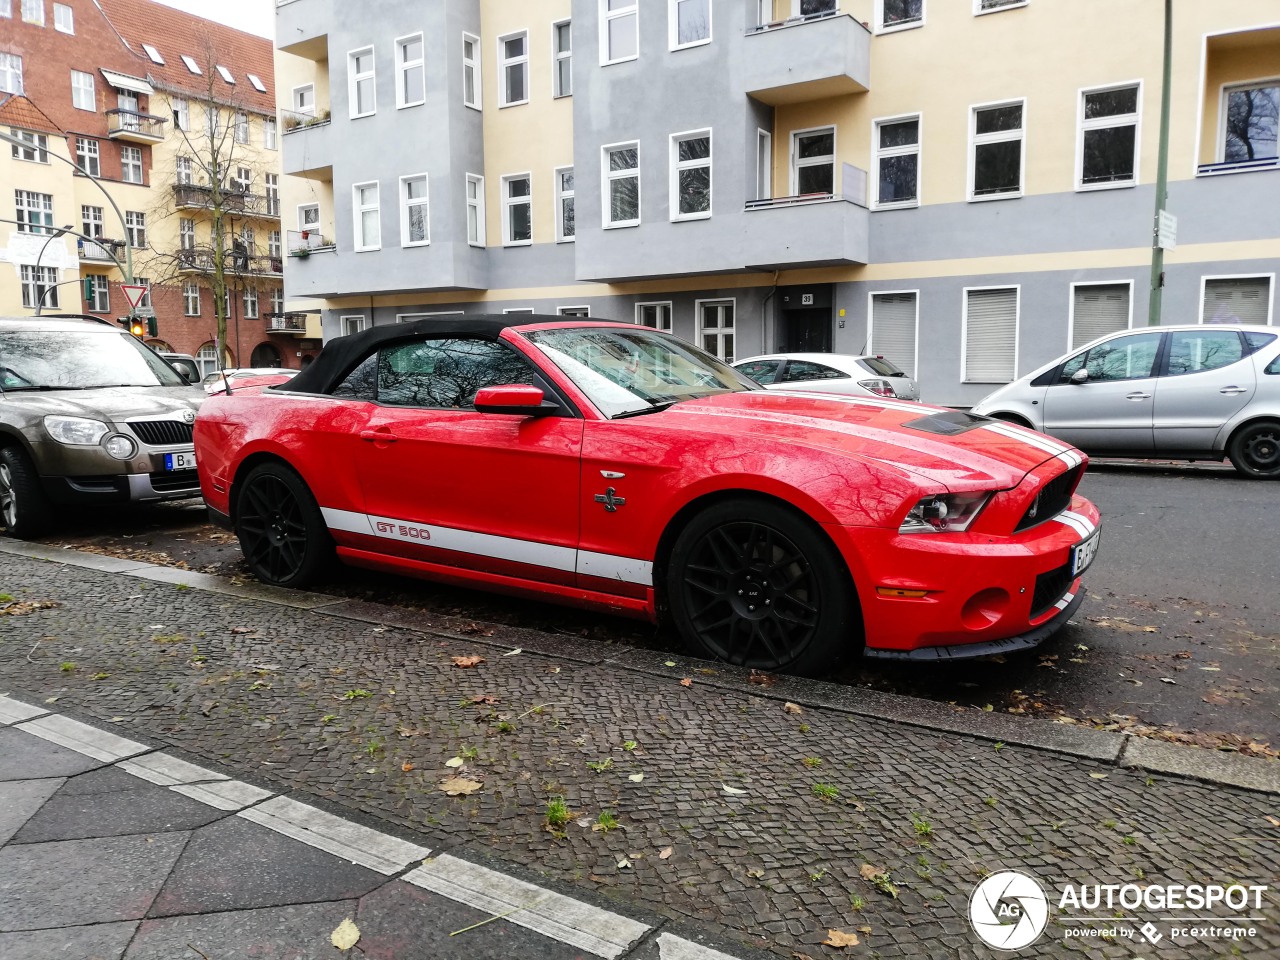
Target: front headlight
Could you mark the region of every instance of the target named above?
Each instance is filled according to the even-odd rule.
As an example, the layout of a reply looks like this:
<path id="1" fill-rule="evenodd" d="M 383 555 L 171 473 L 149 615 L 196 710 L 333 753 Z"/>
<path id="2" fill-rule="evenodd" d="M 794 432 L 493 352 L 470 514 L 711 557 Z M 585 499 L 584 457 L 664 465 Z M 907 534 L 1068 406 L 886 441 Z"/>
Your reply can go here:
<path id="1" fill-rule="evenodd" d="M 97 420 L 73 417 L 45 416 L 44 421 L 45 429 L 55 441 L 70 445 L 96 445 L 108 431 L 107 424 Z"/>
<path id="2" fill-rule="evenodd" d="M 901 534 L 960 532 L 966 531 L 990 498 L 991 493 L 962 493 L 958 494 L 936 494 L 921 499 L 908 513 L 899 530 Z"/>
<path id="3" fill-rule="evenodd" d="M 136 444 L 131 438 L 118 434 L 106 439 L 105 448 L 109 455 L 118 460 L 127 460 L 133 457 L 137 450 Z"/>

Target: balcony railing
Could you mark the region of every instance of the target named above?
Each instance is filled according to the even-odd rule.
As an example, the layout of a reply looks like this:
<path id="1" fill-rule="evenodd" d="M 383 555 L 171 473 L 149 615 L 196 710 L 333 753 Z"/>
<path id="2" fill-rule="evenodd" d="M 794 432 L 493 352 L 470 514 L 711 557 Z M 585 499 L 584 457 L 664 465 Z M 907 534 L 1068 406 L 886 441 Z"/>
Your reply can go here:
<path id="1" fill-rule="evenodd" d="M 1259 170 L 1280 169 L 1280 158 L 1272 157 L 1245 161 L 1230 161 L 1198 165 L 1197 175 L 1210 175 L 1227 174 Z"/>
<path id="2" fill-rule="evenodd" d="M 294 333 L 305 333 L 306 327 L 306 315 L 302 313 L 267 313 L 265 316 L 267 332 Z"/>
<path id="3" fill-rule="evenodd" d="M 220 202 L 222 210 L 230 212 L 253 215 L 265 218 L 279 218 L 281 207 L 279 198 L 274 196 L 252 194 L 233 188 L 225 188 L 221 191 Z M 215 202 L 212 188 L 206 185 L 188 184 L 178 184 L 174 186 L 175 206 L 185 209 L 213 209 Z"/>
<path id="4" fill-rule="evenodd" d="M 314 251 L 334 249 L 336 245 L 334 241 L 323 236 L 317 231 L 310 230 L 306 231 L 287 231 L 287 249 L 291 257 L 305 257 Z"/>
<path id="5" fill-rule="evenodd" d="M 283 273 L 283 258 L 266 255 L 242 255 L 230 248 L 224 250 L 224 270 L 225 274 L 246 275 L 279 276 Z M 215 269 L 216 257 L 214 249 L 207 247 L 180 249 L 177 255 L 179 271 L 186 272 L 213 273 Z"/>
<path id="6" fill-rule="evenodd" d="M 749 30 L 748 33 L 758 33 L 781 27 L 801 24 L 836 16 L 840 14 L 839 6 L 834 4 L 831 8 L 806 15 L 801 15 L 760 24 Z"/>
<path id="7" fill-rule="evenodd" d="M 331 120 L 331 112 L 327 109 L 317 114 L 313 112 L 281 111 L 284 133 L 288 134 L 298 130 L 329 124 Z"/>
<path id="8" fill-rule="evenodd" d="M 114 139 L 156 144 L 164 139 L 166 118 L 117 108 L 104 111 L 108 121 L 108 136 Z"/>
<path id="9" fill-rule="evenodd" d="M 81 260 L 111 263 L 117 262 L 117 258 L 114 254 L 115 250 L 123 246 L 123 242 L 103 238 L 100 242 L 85 240 L 78 240 L 78 255 Z"/>

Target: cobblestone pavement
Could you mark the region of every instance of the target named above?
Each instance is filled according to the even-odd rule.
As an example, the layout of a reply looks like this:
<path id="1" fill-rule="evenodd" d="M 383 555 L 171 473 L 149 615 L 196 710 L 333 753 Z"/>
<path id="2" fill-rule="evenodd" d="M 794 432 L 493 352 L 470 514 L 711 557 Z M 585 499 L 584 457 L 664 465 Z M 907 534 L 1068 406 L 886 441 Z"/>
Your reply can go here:
<path id="1" fill-rule="evenodd" d="M 192 756 L 419 832 L 434 848 L 515 864 L 589 895 L 634 904 L 718 937 L 719 942 L 817 958 L 841 953 L 822 944 L 830 928 L 858 934 L 860 957 L 986 957 L 967 920 L 969 894 L 987 872 L 1024 868 L 1053 893 L 1066 883 L 1272 883 L 1280 876 L 1280 799 L 1268 794 L 1238 790 L 812 706 L 787 707 L 772 688 L 726 688 L 709 665 L 654 653 L 602 650 L 585 641 L 529 642 L 544 652 L 503 655 L 522 642 L 519 628 L 455 636 L 361 619 L 357 604 L 307 610 L 0 554 L 0 593 L 56 605 L 0 618 L 0 691 L 98 718 L 123 734 L 156 738 Z M 1280 956 L 1280 898 L 1269 890 L 1247 941 L 1176 941 L 1162 915 L 1093 913 L 1091 923 L 1067 923 L 1055 912 L 1034 956 L 1143 956 L 1143 948 L 1129 939 L 1066 938 L 1066 929 L 1152 920 L 1165 934 L 1159 957 Z M 446 796 L 440 782 L 453 775 L 482 784 L 470 795 Z M 549 803 L 561 797 L 572 815 L 558 831 L 547 824 Z M 462 667 L 454 657 L 484 658 Z"/>

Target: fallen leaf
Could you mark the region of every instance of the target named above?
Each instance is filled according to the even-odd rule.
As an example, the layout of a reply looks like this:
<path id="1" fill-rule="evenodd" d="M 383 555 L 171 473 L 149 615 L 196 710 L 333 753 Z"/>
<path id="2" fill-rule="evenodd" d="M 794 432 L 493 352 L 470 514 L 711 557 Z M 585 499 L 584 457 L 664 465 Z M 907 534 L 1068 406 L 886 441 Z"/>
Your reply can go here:
<path id="1" fill-rule="evenodd" d="M 993 712 L 994 708 L 992 704 L 988 703 L 983 706 L 982 709 L 985 712 Z"/>
<path id="2" fill-rule="evenodd" d="M 1174 685 L 1178 683 L 1173 679 L 1165 677 L 1161 677 L 1160 680 L 1164 683 Z"/>
<path id="3" fill-rule="evenodd" d="M 430 732 L 427 728 L 411 727 L 402 724 L 397 730 L 400 737 L 407 738 L 425 735 Z"/>
<path id="4" fill-rule="evenodd" d="M 672 855 L 673 851 L 673 847 L 668 846 L 662 850 L 659 854 L 659 859 L 663 860 L 668 859 Z"/>
<path id="5" fill-rule="evenodd" d="M 677 666 L 676 662 L 672 661 L 665 661 L 663 666 L 669 667 L 673 667 Z"/>
<path id="6" fill-rule="evenodd" d="M 512 650 L 502 654 L 503 657 L 508 657 L 518 655 L 523 652 L 521 648 L 515 648 Z"/>
<path id="7" fill-rule="evenodd" d="M 1099 780 L 1107 778 L 1107 774 L 1103 773 L 1089 773 L 1090 778 Z"/>
<path id="8" fill-rule="evenodd" d="M 631 869 L 632 865 L 631 861 L 625 857 L 617 861 L 617 866 L 619 870 Z"/>
<path id="9" fill-rule="evenodd" d="M 360 938 L 360 930 L 349 916 L 331 933 L 331 942 L 333 946 L 344 952 L 353 948 Z"/>
<path id="10" fill-rule="evenodd" d="M 477 704 L 494 705 L 499 702 L 499 698 L 491 695 L 478 695 L 471 696 L 471 702 Z"/>
<path id="11" fill-rule="evenodd" d="M 725 794 L 730 795 L 744 795 L 748 792 L 746 790 L 722 784 L 722 789 Z"/>
<path id="12" fill-rule="evenodd" d="M 414 764 L 409 761 L 404 761 L 401 768 L 403 772 L 411 772 L 414 768 Z"/>
<path id="13" fill-rule="evenodd" d="M 769 687 L 776 685 L 776 678 L 768 674 L 752 669 L 748 679 L 748 683 Z"/>
<path id="14" fill-rule="evenodd" d="M 246 634 L 252 632 L 255 628 L 237 626 L 232 628 L 230 632 L 233 634 Z"/>
<path id="15" fill-rule="evenodd" d="M 441 782 L 440 789 L 449 796 L 470 795 L 483 787 L 481 783 L 470 779 L 459 777 L 454 777 Z"/>
<path id="16" fill-rule="evenodd" d="M 445 762 L 445 766 L 449 768 L 457 768 L 463 766 L 465 760 L 461 757 L 453 757 Z"/>
<path id="17" fill-rule="evenodd" d="M 642 772 L 628 776 L 628 780 L 635 783 L 639 783 L 643 781 L 646 775 Z"/>
<path id="18" fill-rule="evenodd" d="M 869 936 L 872 932 L 872 928 L 869 926 L 862 926 L 856 929 L 858 932 Z"/>
<path id="19" fill-rule="evenodd" d="M 803 713 L 803 709 L 798 705 L 791 702 L 786 702 L 783 707 L 784 711 L 789 714 L 798 715 Z"/>
<path id="20" fill-rule="evenodd" d="M 856 933 L 848 933 L 833 929 L 828 929 L 828 936 L 827 940 L 823 941 L 823 945 L 841 948 L 858 945 L 860 941 Z"/>
<path id="21" fill-rule="evenodd" d="M 1280 828 L 1280 819 L 1269 815 L 1263 817 L 1274 827 Z"/>
<path id="22" fill-rule="evenodd" d="M 756 868 L 747 871 L 747 876 L 754 879 L 764 878 L 765 872 L 762 868 Z"/>
<path id="23" fill-rule="evenodd" d="M 684 678 L 680 681 L 680 685 L 686 687 L 690 687 L 692 684 L 692 678 Z"/>
<path id="24" fill-rule="evenodd" d="M 878 876 L 883 875 L 884 871 L 880 868 L 867 864 L 862 864 L 859 870 L 859 875 L 865 880 L 869 881 Z"/>
<path id="25" fill-rule="evenodd" d="M 585 829 L 590 828 L 594 825 L 589 817 L 583 817 L 575 820 L 576 825 Z"/>
<path id="26" fill-rule="evenodd" d="M 473 668 L 479 664 L 485 662 L 484 658 L 478 655 L 471 655 L 467 656 L 456 656 L 451 658 L 453 665 L 462 668 Z"/>

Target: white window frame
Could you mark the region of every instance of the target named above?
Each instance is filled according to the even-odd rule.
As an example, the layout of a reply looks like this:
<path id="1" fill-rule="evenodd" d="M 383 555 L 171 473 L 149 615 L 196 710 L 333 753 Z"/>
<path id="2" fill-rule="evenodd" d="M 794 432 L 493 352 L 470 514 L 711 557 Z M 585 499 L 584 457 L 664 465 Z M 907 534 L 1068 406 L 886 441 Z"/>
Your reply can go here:
<path id="1" fill-rule="evenodd" d="M 171 112 L 174 118 L 174 125 L 176 129 L 183 131 L 190 131 L 191 127 L 190 120 L 190 106 L 189 102 L 186 98 L 176 97 L 171 97 L 170 102 Z"/>
<path id="2" fill-rule="evenodd" d="M 497 37 L 498 89 L 498 105 L 500 109 L 528 104 L 530 100 L 530 61 L 529 34 L 528 30 L 515 30 Z M 507 100 L 507 84 L 506 80 L 508 68 L 519 68 L 523 75 L 523 84 L 524 98 L 516 100 Z M 505 55 L 505 43 L 522 37 L 524 54 L 509 58 Z"/>
<path id="3" fill-rule="evenodd" d="M 874 299 L 878 296 L 898 296 L 913 295 L 915 303 L 914 333 L 913 337 L 914 347 L 912 364 L 915 372 L 913 379 L 919 381 L 920 327 L 920 312 L 921 290 L 917 289 L 879 289 L 867 291 L 867 328 L 866 337 L 867 351 L 874 355 Z"/>
<path id="4" fill-rule="evenodd" d="M 533 179 L 531 171 L 513 174 L 502 175 L 501 182 L 502 222 L 502 241 L 504 247 L 529 246 L 533 244 Z M 529 206 L 530 237 L 526 240 L 512 240 L 511 235 L 511 218 L 512 208 L 521 204 Z M 509 192 L 510 184 L 521 179 L 528 183 L 529 191 L 527 196 L 513 198 Z"/>
<path id="5" fill-rule="evenodd" d="M 320 217 L 320 207 L 318 203 L 309 203 L 297 205 L 297 218 L 299 232 L 315 230 L 319 231 Z M 307 211 L 315 211 L 314 222 L 309 222 L 307 215 Z"/>
<path id="6" fill-rule="evenodd" d="M 739 336 L 739 317 L 736 305 L 737 297 L 715 297 L 694 300 L 695 343 L 699 348 L 705 350 L 704 337 L 708 329 L 717 333 L 717 350 L 709 352 L 726 363 L 732 363 L 735 357 Z M 714 305 L 728 304 L 732 306 L 734 324 L 731 333 L 734 339 L 735 348 L 734 357 L 725 356 L 723 339 L 727 328 L 708 328 L 704 326 L 703 310 L 707 304 Z"/>
<path id="7" fill-rule="evenodd" d="M 1219 85 L 1217 137 L 1214 153 L 1215 162 L 1225 162 L 1229 95 L 1233 92 L 1280 86 L 1280 74 L 1248 80 L 1236 80 Z"/>
<path id="8" fill-rule="evenodd" d="M 756 199 L 760 201 L 772 199 L 773 187 L 773 156 L 772 133 L 762 128 L 757 128 L 756 159 Z"/>
<path id="9" fill-rule="evenodd" d="M 674 320 L 673 301 L 666 301 L 642 301 L 634 304 L 634 324 L 643 325 L 642 308 L 650 307 L 665 308 L 667 324 L 665 328 L 661 326 L 655 328 L 669 333 L 674 331 Z"/>
<path id="10" fill-rule="evenodd" d="M 485 176 L 467 173 L 465 179 L 464 197 L 466 201 L 467 213 L 467 241 L 470 246 L 484 248 L 487 243 Z M 475 211 L 475 219 L 477 227 L 475 239 L 470 236 L 470 218 L 472 209 Z M 469 189 L 473 184 L 475 188 L 476 198 L 468 197 Z"/>
<path id="11" fill-rule="evenodd" d="M 10 153 L 13 158 L 26 162 L 49 164 L 48 147 L 48 135 L 31 131 L 10 127 L 10 135 L 22 141 L 25 146 L 12 144 Z M 79 152 L 78 143 L 93 138 L 77 137 L 77 156 Z"/>
<path id="12" fill-rule="evenodd" d="M 430 225 L 429 176 L 425 171 L 419 174 L 405 175 L 399 178 L 400 217 L 401 223 L 401 247 L 415 247 L 430 245 Z M 423 240 L 410 240 L 409 235 L 411 207 L 424 207 L 423 223 L 425 236 Z M 410 181 L 421 181 L 423 186 L 423 197 L 411 199 L 408 196 L 408 185 Z"/>
<path id="13" fill-rule="evenodd" d="M 145 176 L 143 154 L 140 147 L 126 145 L 122 145 L 120 158 L 121 166 L 121 180 L 126 183 L 144 185 Z M 138 179 L 132 179 L 127 175 L 127 171 L 135 171 Z M 126 160 L 127 155 L 132 160 Z"/>
<path id="14" fill-rule="evenodd" d="M 875 0 L 874 11 L 875 35 L 887 34 L 925 27 L 926 22 L 928 4 L 927 0 L 921 0 L 921 14 L 920 19 L 887 25 L 884 22 L 884 0 Z"/>
<path id="15" fill-rule="evenodd" d="M 278 150 L 278 129 L 277 120 L 273 117 L 263 117 L 263 143 L 264 149 L 273 150 Z"/>
<path id="16" fill-rule="evenodd" d="M 267 92 L 265 85 L 258 75 L 251 73 L 246 74 L 246 76 L 256 91 L 263 93 Z"/>
<path id="17" fill-rule="evenodd" d="M 75 35 L 74 22 L 74 9 L 65 3 L 53 2 L 53 8 L 55 31 L 70 35 Z"/>
<path id="18" fill-rule="evenodd" d="M 0 51 L 0 76 L 4 76 L 4 81 L 0 85 L 0 93 L 11 93 L 19 95 L 24 94 L 24 83 L 23 58 L 16 54 Z"/>
<path id="19" fill-rule="evenodd" d="M 179 217 L 179 249 L 185 251 L 194 251 L 196 244 L 196 234 L 195 221 L 193 218 Z"/>
<path id="20" fill-rule="evenodd" d="M 280 186 L 280 174 L 269 172 L 264 175 L 263 197 L 265 213 L 270 217 L 279 218 L 281 211 Z"/>
<path id="21" fill-rule="evenodd" d="M 381 199 L 380 182 L 376 180 L 352 183 L 353 246 L 354 252 L 368 252 L 381 250 L 381 215 L 380 211 Z M 370 245 L 364 245 L 363 215 L 368 212 L 374 212 L 376 216 L 375 241 Z M 374 187 L 376 191 L 376 202 L 370 205 L 360 206 L 360 190 L 367 187 Z"/>
<path id="22" fill-rule="evenodd" d="M 1022 198 L 1026 189 L 1026 157 L 1027 151 L 1026 136 L 1028 123 L 1027 98 L 1014 98 L 971 105 L 969 111 L 968 140 L 968 165 L 966 189 L 968 202 L 984 202 Z M 975 195 L 976 149 L 979 145 L 1010 141 L 1015 139 L 1021 141 L 1019 179 L 1018 190 L 1000 193 Z M 1009 136 L 1009 131 L 1002 131 L 992 134 L 985 134 L 980 137 L 976 134 L 976 120 L 978 111 L 1019 105 L 1022 111 L 1021 126 L 1016 136 Z"/>
<path id="23" fill-rule="evenodd" d="M 632 228 L 641 225 L 643 217 L 640 145 L 638 139 L 603 145 L 601 149 L 602 173 L 602 225 L 604 229 Z M 611 185 L 613 180 L 631 178 L 636 178 L 637 192 L 637 217 L 632 220 L 611 221 Z M 611 151 L 633 147 L 636 151 L 636 166 L 623 171 L 611 171 L 609 159 Z"/>
<path id="24" fill-rule="evenodd" d="M 22 305 L 24 309 L 49 308 L 60 309 L 58 282 L 59 269 L 51 266 L 40 266 L 22 263 L 19 270 Z"/>
<path id="25" fill-rule="evenodd" d="M 257 287 L 251 284 L 244 287 L 242 295 L 243 315 L 245 319 L 259 319 L 259 293 Z"/>
<path id="26" fill-rule="evenodd" d="M 591 317 L 589 305 L 562 305 L 556 307 L 556 315 L 560 316 L 581 317 L 587 318 Z M 581 313 L 577 311 L 586 311 Z"/>
<path id="27" fill-rule="evenodd" d="M 369 329 L 373 326 L 372 320 L 363 314 L 357 315 L 341 315 L 339 319 L 340 327 L 340 335 L 348 335 Z"/>
<path id="28" fill-rule="evenodd" d="M 284 295 L 282 287 L 272 287 L 270 291 L 270 313 L 278 316 L 284 312 Z"/>
<path id="29" fill-rule="evenodd" d="M 75 109 L 96 113 L 96 83 L 94 74 L 73 69 L 70 71 L 72 92 L 72 104 Z M 87 96 L 88 106 L 83 105 Z"/>
<path id="30" fill-rule="evenodd" d="M 235 111 L 234 118 L 233 139 L 235 143 L 242 144 L 248 144 L 250 137 L 250 121 L 248 113 L 244 111 Z"/>
<path id="31" fill-rule="evenodd" d="M 190 73 L 197 76 L 202 75 L 202 71 L 198 63 L 190 56 L 183 54 L 181 58 L 184 64 Z"/>
<path id="32" fill-rule="evenodd" d="M 314 118 L 316 107 L 314 83 L 299 84 L 291 89 L 291 97 L 292 111 L 297 114 Z M 310 104 L 302 103 L 300 97 L 304 92 L 310 94 Z"/>
<path id="33" fill-rule="evenodd" d="M 1203 315 L 1207 282 L 1214 280 L 1247 280 L 1268 279 L 1268 285 L 1269 301 L 1267 305 L 1266 326 L 1273 326 L 1275 321 L 1276 279 L 1278 275 L 1274 272 L 1254 272 L 1250 273 L 1202 275 L 1200 279 L 1200 293 L 1197 309 L 1198 323 L 1204 324 Z"/>
<path id="34" fill-rule="evenodd" d="M 1075 190 L 1080 192 L 1136 187 L 1140 182 L 1140 168 L 1142 133 L 1142 109 L 1143 83 L 1140 79 L 1131 81 L 1079 89 L 1077 100 L 1077 134 L 1075 164 Z M 1083 184 L 1084 167 L 1084 137 L 1086 130 L 1110 128 L 1131 125 L 1135 128 L 1134 140 L 1133 175 L 1130 180 L 1091 184 Z M 1085 120 L 1085 99 L 1090 94 L 1103 93 L 1136 87 L 1136 111 L 1132 114 L 1115 115 L 1091 120 Z"/>
<path id="35" fill-rule="evenodd" d="M 614 11 L 608 10 L 608 0 L 598 0 L 599 42 L 599 51 L 600 65 L 605 66 L 639 59 L 639 4 L 638 0 L 629 7 Z M 629 56 L 613 58 L 609 57 L 609 25 L 614 20 L 626 17 L 632 17 L 636 43 L 636 53 Z"/>
<path id="36" fill-rule="evenodd" d="M 110 284 L 107 275 L 91 274 L 92 284 L 93 288 L 91 305 L 89 311 L 95 313 L 110 313 Z"/>
<path id="37" fill-rule="evenodd" d="M 838 129 L 833 123 L 814 127 L 799 129 L 791 131 L 790 148 L 790 171 L 789 194 L 794 197 L 799 195 L 798 179 L 801 167 L 823 165 L 829 162 L 832 168 L 832 196 L 836 196 L 839 183 L 837 175 L 838 141 Z M 798 148 L 798 141 L 800 137 L 824 132 L 831 131 L 833 144 L 829 160 L 822 158 L 809 158 L 802 162 L 799 157 Z"/>
<path id="38" fill-rule="evenodd" d="M 515 307 L 513 308 L 504 308 L 502 312 L 504 315 L 511 314 L 532 314 L 537 313 L 533 307 Z"/>
<path id="39" fill-rule="evenodd" d="M 193 281 L 184 283 L 182 292 L 184 316 L 191 317 L 197 317 L 201 315 L 201 293 L 199 284 Z"/>
<path id="40" fill-rule="evenodd" d="M 268 257 L 275 259 L 281 258 L 282 254 L 282 232 L 278 229 L 269 231 L 268 236 Z"/>
<path id="41" fill-rule="evenodd" d="M 396 69 L 396 96 L 397 110 L 426 104 L 425 39 L 422 31 L 396 38 L 394 42 Z M 419 69 L 421 75 L 420 90 L 416 99 L 410 99 L 405 95 L 406 75 L 415 68 Z M 420 45 L 421 53 L 417 60 L 406 60 L 406 46 L 415 41 Z"/>
<path id="42" fill-rule="evenodd" d="M 418 311 L 407 313 L 398 313 L 395 320 L 396 324 L 413 322 L 434 317 L 447 316 L 461 316 L 465 315 L 465 311 L 461 310 L 453 310 L 449 311 L 428 312 Z"/>
<path id="43" fill-rule="evenodd" d="M 920 197 L 923 180 L 922 171 L 923 117 L 921 112 L 904 114 L 872 119 L 871 147 L 872 151 L 872 168 L 869 175 L 870 209 L 877 210 L 906 209 L 920 206 L 921 201 Z M 879 202 L 880 164 L 881 159 L 913 154 L 917 157 L 915 199 L 883 203 Z M 880 126 L 904 122 L 914 120 L 917 126 L 917 142 L 909 147 L 896 147 L 884 149 L 880 147 Z"/>
<path id="44" fill-rule="evenodd" d="M 962 288 L 962 324 L 960 344 L 961 383 L 1011 383 L 1018 379 L 1021 327 L 1021 284 L 994 284 L 996 285 L 968 286 Z M 1015 292 L 1014 338 L 1013 353 L 1013 369 L 1011 378 L 1007 381 L 968 381 L 967 331 L 968 321 L 969 293 L 990 290 L 1011 290 Z"/>
<path id="45" fill-rule="evenodd" d="M 18 189 L 15 193 L 15 216 L 18 232 L 36 235 L 48 235 L 54 233 L 53 195 L 39 191 L 33 191 Z"/>
<path id="46" fill-rule="evenodd" d="M 145 212 L 125 210 L 125 217 L 126 241 L 132 249 L 145 249 L 147 245 L 147 227 Z M 141 282 L 135 279 L 135 283 Z"/>
<path id="47" fill-rule="evenodd" d="M 354 119 L 375 115 L 377 111 L 376 66 L 376 55 L 374 47 L 370 45 L 347 51 L 348 106 L 349 118 Z M 365 81 L 369 81 L 373 90 L 370 108 L 364 112 L 358 112 L 358 94 L 359 84 Z M 367 73 L 356 73 L 356 60 L 367 53 L 370 57 L 371 67 Z"/>
<path id="48" fill-rule="evenodd" d="M 576 242 L 576 224 L 577 220 L 576 199 L 576 173 L 572 164 L 553 169 L 553 195 L 555 199 L 555 215 L 556 243 L 569 243 Z M 564 203 L 565 199 L 573 201 L 575 232 L 571 235 L 566 235 L 564 229 Z M 566 191 L 562 189 L 561 175 L 566 172 L 574 173 L 574 189 Z"/>
<path id="49" fill-rule="evenodd" d="M 1069 284 L 1068 323 L 1066 350 L 1070 352 L 1079 349 L 1074 346 L 1075 338 L 1075 316 L 1076 294 L 1077 288 L 1084 287 L 1105 287 L 1128 286 L 1128 317 L 1126 323 L 1126 329 L 1132 330 L 1134 317 L 1134 281 L 1130 279 L 1107 280 L 1076 281 Z M 1201 301 L 1201 315 L 1203 311 L 1203 295 Z"/>
<path id="50" fill-rule="evenodd" d="M 226 66 L 217 63 L 215 66 L 218 73 L 224 82 L 230 85 L 234 85 L 236 81 L 234 77 Z"/>
<path id="51" fill-rule="evenodd" d="M 165 60 L 156 47 L 150 44 L 142 43 L 141 45 L 144 51 L 152 62 L 159 65 L 165 65 Z"/>
<path id="52" fill-rule="evenodd" d="M 19 0 L 21 19 L 25 22 L 41 26 L 45 26 L 44 0 Z"/>
<path id="53" fill-rule="evenodd" d="M 464 44 L 462 61 L 463 65 L 463 102 L 465 106 L 482 112 L 483 99 L 482 80 L 481 44 L 480 38 L 465 31 L 462 35 Z M 468 71 L 472 78 L 473 100 L 468 101 L 466 94 Z M 474 57 L 469 59 L 466 55 L 466 43 L 470 43 Z"/>
<path id="54" fill-rule="evenodd" d="M 712 43 L 715 0 L 705 0 L 708 20 L 707 27 L 707 37 L 681 44 L 678 39 L 679 27 L 678 15 L 680 4 L 691 2 L 702 2 L 702 0 L 668 0 L 668 19 L 669 51 L 689 49 Z"/>
<path id="55" fill-rule="evenodd" d="M 190 185 L 194 182 L 193 177 L 193 162 L 191 157 L 180 155 L 175 158 L 175 182 L 179 185 Z"/>
<path id="56" fill-rule="evenodd" d="M 551 23 L 551 38 L 553 99 L 557 99 L 572 96 L 573 89 L 572 46 L 571 19 L 565 18 Z M 561 50 L 558 46 L 560 27 L 570 27 L 569 49 Z M 562 61 L 568 61 L 569 67 L 569 74 L 568 89 L 562 89 L 560 78 L 560 65 Z"/>
<path id="57" fill-rule="evenodd" d="M 973 0 L 973 12 L 974 16 L 979 16 L 1001 12 L 1006 10 L 1024 7 L 1028 5 L 1029 0 L 1008 0 L 1000 5 L 985 9 L 982 8 L 982 0 Z"/>
<path id="58" fill-rule="evenodd" d="M 713 213 L 714 181 L 714 142 L 711 127 L 699 130 L 688 131 L 672 134 L 669 139 L 669 218 L 673 222 L 710 219 Z M 708 210 L 682 214 L 679 209 L 679 173 L 684 170 L 696 169 L 705 166 L 708 171 Z M 682 161 L 678 159 L 679 144 L 685 140 L 700 139 L 705 135 L 708 142 L 709 156 L 704 159 Z"/>

